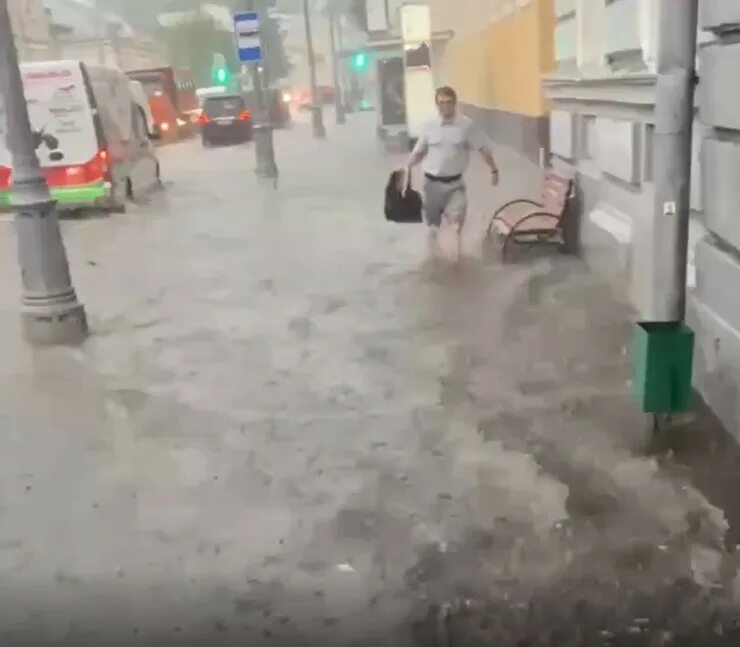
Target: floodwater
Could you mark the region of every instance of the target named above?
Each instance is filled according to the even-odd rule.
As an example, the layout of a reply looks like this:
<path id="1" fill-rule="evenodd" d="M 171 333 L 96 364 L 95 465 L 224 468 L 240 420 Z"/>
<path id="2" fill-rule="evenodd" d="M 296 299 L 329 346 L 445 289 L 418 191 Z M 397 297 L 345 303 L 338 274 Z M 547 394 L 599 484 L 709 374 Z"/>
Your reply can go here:
<path id="1" fill-rule="evenodd" d="M 18 295 L 12 226 L 0 223 L 2 294 L 0 304 L 0 639 L 4 645 L 162 644 L 339 645 L 738 645 L 734 594 L 737 560 L 728 547 L 728 515 L 693 485 L 689 476 L 644 453 L 644 424 L 628 397 L 630 314 L 578 260 L 535 252 L 503 267 L 494 254 L 480 254 L 480 233 L 489 204 L 519 190 L 526 171 L 502 151 L 503 187 L 493 194 L 473 171 L 469 257 L 459 268 L 427 257 L 421 230 L 385 224 L 379 199 L 391 164 L 374 139 L 372 116 L 364 115 L 317 143 L 304 124 L 277 134 L 281 184 L 276 191 L 254 180 L 252 146 L 203 150 L 195 141 L 160 149 L 167 189 L 119 217 L 66 220 L 63 227 L 76 285 L 88 311 L 94 335 L 82 348 L 32 351 L 19 343 L 15 311 Z"/>

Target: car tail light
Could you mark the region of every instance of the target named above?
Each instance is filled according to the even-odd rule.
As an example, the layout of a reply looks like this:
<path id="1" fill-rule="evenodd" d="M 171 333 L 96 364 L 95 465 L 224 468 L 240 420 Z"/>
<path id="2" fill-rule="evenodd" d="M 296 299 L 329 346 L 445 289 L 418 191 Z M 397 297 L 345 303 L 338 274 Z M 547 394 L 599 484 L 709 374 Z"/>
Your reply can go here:
<path id="1" fill-rule="evenodd" d="M 198 119 L 199 124 L 204 125 L 210 123 L 211 120 L 209 116 L 204 113 L 201 113 Z"/>
<path id="2" fill-rule="evenodd" d="M 98 161 L 100 169 L 101 176 L 105 179 L 109 179 L 109 152 L 105 149 L 101 149 L 98 154 Z"/>
<path id="3" fill-rule="evenodd" d="M 240 115 L 240 117 L 239 117 L 241 121 L 247 121 L 251 120 L 251 113 L 248 111 L 243 111 Z"/>

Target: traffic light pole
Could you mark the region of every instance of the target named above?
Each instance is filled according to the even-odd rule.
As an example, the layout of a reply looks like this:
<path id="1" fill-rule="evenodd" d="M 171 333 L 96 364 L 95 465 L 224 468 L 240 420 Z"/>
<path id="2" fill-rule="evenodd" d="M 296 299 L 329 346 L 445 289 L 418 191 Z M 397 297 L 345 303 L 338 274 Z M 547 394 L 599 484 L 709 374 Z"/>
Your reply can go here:
<path id="1" fill-rule="evenodd" d="M 335 90 L 335 104 L 336 124 L 341 125 L 346 123 L 346 117 L 343 102 L 343 97 L 341 89 L 337 46 L 337 16 L 331 1 L 328 6 L 328 15 L 332 55 L 333 71 L 333 82 Z"/>
<path id="2" fill-rule="evenodd" d="M 318 95 L 315 54 L 313 43 L 309 4 L 309 0 L 304 0 L 304 16 L 308 59 L 310 75 L 311 94 L 312 98 L 311 106 L 313 134 L 316 139 L 323 139 L 327 136 L 323 120 L 323 110 Z"/>
<path id="3" fill-rule="evenodd" d="M 87 337 L 88 329 L 84 306 L 79 302 L 72 283 L 55 204 L 52 199 L 37 157 L 9 14 L 7 0 L 0 0 L 0 96 L 4 102 L 7 145 L 12 157 L 13 169 L 12 204 L 15 211 L 19 258 L 23 291 L 21 317 L 23 336 L 33 345 L 66 344 L 79 344 Z"/>

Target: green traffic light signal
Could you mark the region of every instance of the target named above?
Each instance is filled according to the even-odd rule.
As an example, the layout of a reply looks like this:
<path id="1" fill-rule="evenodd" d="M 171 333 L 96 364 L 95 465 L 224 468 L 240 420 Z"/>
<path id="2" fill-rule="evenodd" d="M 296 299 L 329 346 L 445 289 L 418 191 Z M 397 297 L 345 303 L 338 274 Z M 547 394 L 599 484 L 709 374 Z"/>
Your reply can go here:
<path id="1" fill-rule="evenodd" d="M 368 58 L 366 54 L 362 52 L 354 54 L 353 61 L 353 66 L 357 69 L 362 69 L 366 68 L 368 62 Z"/>
<path id="2" fill-rule="evenodd" d="M 231 79 L 231 72 L 228 67 L 222 66 L 215 66 L 212 71 L 212 78 L 215 85 L 226 86 L 230 85 Z"/>

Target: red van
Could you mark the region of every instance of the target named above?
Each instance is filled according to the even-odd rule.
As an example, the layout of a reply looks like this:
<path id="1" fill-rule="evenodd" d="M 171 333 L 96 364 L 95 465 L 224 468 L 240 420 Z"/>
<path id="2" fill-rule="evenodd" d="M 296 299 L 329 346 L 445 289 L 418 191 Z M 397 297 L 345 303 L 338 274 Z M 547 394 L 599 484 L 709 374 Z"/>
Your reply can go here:
<path id="1" fill-rule="evenodd" d="M 159 139 L 162 143 L 177 141 L 181 138 L 180 128 L 181 128 L 177 112 L 168 96 L 161 92 L 149 95 L 149 104 L 156 130 L 159 135 Z"/>

